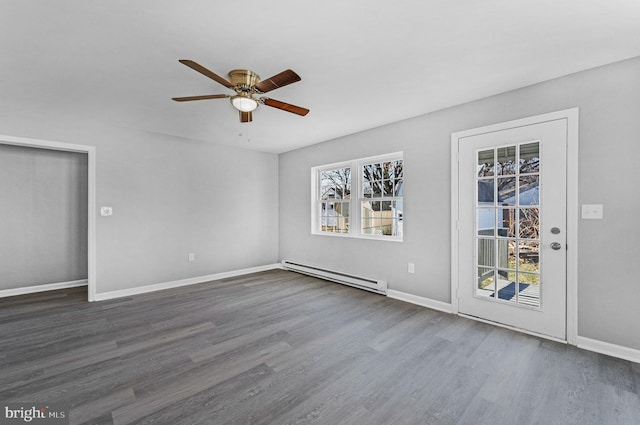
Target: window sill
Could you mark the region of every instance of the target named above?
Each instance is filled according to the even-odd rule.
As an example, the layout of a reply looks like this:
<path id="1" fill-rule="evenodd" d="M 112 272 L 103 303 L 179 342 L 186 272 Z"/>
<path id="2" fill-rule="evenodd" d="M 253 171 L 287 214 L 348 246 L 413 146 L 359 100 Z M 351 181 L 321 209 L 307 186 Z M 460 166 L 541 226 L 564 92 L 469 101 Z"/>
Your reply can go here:
<path id="1" fill-rule="evenodd" d="M 361 239 L 381 241 L 390 242 L 403 242 L 403 237 L 395 237 L 389 236 L 383 237 L 372 235 L 367 235 L 344 233 L 320 232 L 316 231 L 312 231 L 312 235 L 323 236 L 335 237 L 342 238 Z"/>

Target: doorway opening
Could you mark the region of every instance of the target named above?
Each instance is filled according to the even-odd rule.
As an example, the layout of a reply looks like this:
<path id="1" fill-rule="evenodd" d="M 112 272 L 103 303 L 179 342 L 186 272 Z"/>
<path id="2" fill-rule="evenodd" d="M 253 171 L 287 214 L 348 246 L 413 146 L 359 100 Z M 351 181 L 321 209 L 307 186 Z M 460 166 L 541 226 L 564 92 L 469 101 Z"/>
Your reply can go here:
<path id="1" fill-rule="evenodd" d="M 95 166 L 96 162 L 95 153 L 95 147 L 91 146 L 65 143 L 43 140 L 10 136 L 0 136 L 0 144 L 67 152 L 83 153 L 87 155 L 87 227 L 86 231 L 87 245 L 87 277 L 88 301 L 94 301 L 96 292 L 96 281 L 95 234 Z M 42 291 L 47 290 L 56 289 L 42 284 Z M 35 292 L 31 290 L 28 292 Z"/>

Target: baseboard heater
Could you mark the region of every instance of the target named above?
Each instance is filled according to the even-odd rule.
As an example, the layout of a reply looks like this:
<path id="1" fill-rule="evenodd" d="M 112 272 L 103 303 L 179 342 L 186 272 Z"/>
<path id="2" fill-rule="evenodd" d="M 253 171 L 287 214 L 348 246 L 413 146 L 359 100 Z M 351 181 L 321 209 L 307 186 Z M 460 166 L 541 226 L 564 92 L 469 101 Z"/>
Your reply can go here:
<path id="1" fill-rule="evenodd" d="M 312 276 L 362 289 L 381 294 L 386 295 L 387 291 L 387 282 L 385 281 L 368 278 L 344 273 L 315 266 L 301 264 L 301 263 L 288 260 L 283 260 L 281 263 L 284 269 L 293 271 Z"/>

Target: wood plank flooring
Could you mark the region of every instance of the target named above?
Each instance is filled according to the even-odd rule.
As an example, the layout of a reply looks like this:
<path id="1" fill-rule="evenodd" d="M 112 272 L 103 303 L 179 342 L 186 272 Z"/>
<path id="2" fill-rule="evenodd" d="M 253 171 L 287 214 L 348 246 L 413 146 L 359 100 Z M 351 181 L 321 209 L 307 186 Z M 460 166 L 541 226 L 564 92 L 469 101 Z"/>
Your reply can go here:
<path id="1" fill-rule="evenodd" d="M 170 425 L 223 424 L 341 424 L 510 424 L 640 424 L 640 365 L 409 304 L 367 292 L 286 271 L 272 271 L 110 301 L 87 303 L 85 287 L 0 299 L 0 402 L 69 404 L 71 424 L 165 424 Z"/>

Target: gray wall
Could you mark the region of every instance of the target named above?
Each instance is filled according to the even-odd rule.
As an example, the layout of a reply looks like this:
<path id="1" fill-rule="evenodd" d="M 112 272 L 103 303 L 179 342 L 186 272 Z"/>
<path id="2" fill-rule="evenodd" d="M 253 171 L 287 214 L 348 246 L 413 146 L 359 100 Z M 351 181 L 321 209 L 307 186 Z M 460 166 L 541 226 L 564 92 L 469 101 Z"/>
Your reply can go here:
<path id="1" fill-rule="evenodd" d="M 450 303 L 450 198 L 450 137 L 453 132 L 574 107 L 580 107 L 579 200 L 580 204 L 599 203 L 605 204 L 605 220 L 579 221 L 579 335 L 640 350 L 640 329 L 639 310 L 640 288 L 637 277 L 638 215 L 640 208 L 640 189 L 637 163 L 640 155 L 640 57 L 455 107 L 280 155 L 280 258 L 299 260 L 348 272 L 387 280 L 391 289 Z M 405 167 L 404 242 L 400 243 L 310 235 L 310 167 L 344 160 L 404 150 Z M 407 274 L 407 262 L 415 262 L 415 274 Z"/>
<path id="2" fill-rule="evenodd" d="M 4 145 L 0 145 L 0 290 L 87 279 L 87 155 L 83 154 Z"/>
<path id="3" fill-rule="evenodd" d="M 115 210 L 112 217 L 96 217 L 96 288 L 98 294 L 275 263 L 278 256 L 278 156 L 210 143 L 135 131 L 115 124 L 79 119 L 54 110 L 46 117 L 30 117 L 27 108 L 6 108 L 0 121 L 0 134 L 96 146 L 96 188 L 97 206 L 111 206 Z M 188 253 L 195 253 L 196 262 L 188 262 Z"/>

